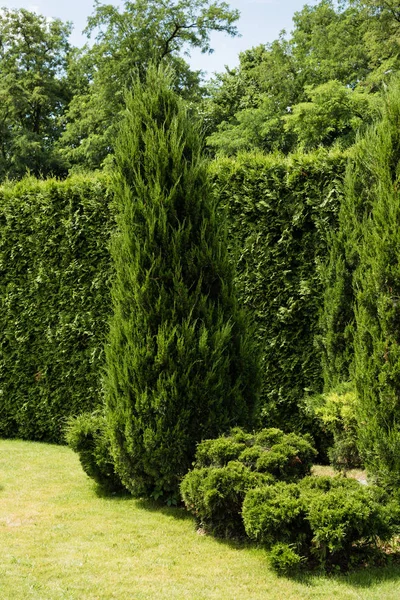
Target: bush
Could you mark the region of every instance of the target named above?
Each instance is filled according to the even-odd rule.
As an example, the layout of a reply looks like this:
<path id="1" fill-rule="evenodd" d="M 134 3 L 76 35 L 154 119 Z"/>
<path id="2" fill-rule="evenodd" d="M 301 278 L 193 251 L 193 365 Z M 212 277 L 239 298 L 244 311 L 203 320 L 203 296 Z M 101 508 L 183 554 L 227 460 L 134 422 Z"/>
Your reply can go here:
<path id="1" fill-rule="evenodd" d="M 232 430 L 229 435 L 212 440 L 206 440 L 198 444 L 193 470 L 184 477 L 180 489 L 185 504 L 188 510 L 193 513 L 207 530 L 221 536 L 244 535 L 241 516 L 242 504 L 246 490 L 275 481 L 275 477 L 290 480 L 302 477 L 309 473 L 311 464 L 310 459 L 317 453 L 305 437 L 293 434 L 288 435 L 277 429 L 266 429 L 252 435 L 237 427 Z M 259 440 L 269 445 L 258 445 Z M 279 440 L 279 444 L 273 443 Z"/>
<path id="2" fill-rule="evenodd" d="M 119 492 L 125 489 L 119 477 L 115 472 L 113 460 L 110 451 L 110 442 L 106 430 L 106 424 L 104 415 L 99 413 L 85 413 L 75 417 L 71 417 L 66 428 L 65 437 L 68 444 L 74 451 L 78 453 L 82 467 L 86 474 L 97 482 L 102 487 L 109 491 Z"/>
<path id="3" fill-rule="evenodd" d="M 230 462 L 221 468 L 213 467 L 195 469 L 187 474 L 183 479 L 180 488 L 182 498 L 188 511 L 194 515 L 198 524 L 208 532 L 220 537 L 244 537 L 244 531 L 241 513 L 243 501 L 246 493 L 249 489 L 272 482 L 273 477 L 252 472 L 239 462 Z"/>
<path id="4" fill-rule="evenodd" d="M 235 428 L 226 436 L 211 440 L 205 440 L 197 445 L 195 465 L 197 468 L 210 466 L 219 467 L 227 465 L 229 461 L 236 460 L 242 463 L 251 470 L 271 474 L 275 479 L 290 481 L 301 478 L 309 474 L 314 459 L 317 453 L 311 443 L 311 437 L 291 433 L 287 434 L 276 428 L 264 429 L 252 435 L 243 431 L 239 428 Z"/>
<path id="5" fill-rule="evenodd" d="M 362 462 L 359 453 L 357 445 L 357 420 L 356 416 L 357 396 L 354 388 L 354 384 L 347 382 L 324 394 L 308 398 L 305 402 L 306 409 L 315 419 L 321 423 L 321 427 L 325 428 L 332 438 L 332 445 L 327 451 L 330 463 L 337 471 L 344 472 L 348 470 L 362 466 Z"/>
<path id="6" fill-rule="evenodd" d="M 293 544 L 300 553 L 310 542 L 312 535 L 306 516 L 307 507 L 304 499 L 301 495 L 301 489 L 298 484 L 280 482 L 273 485 L 251 490 L 245 496 L 242 513 L 245 529 L 248 536 L 269 548 L 278 542 L 289 544 Z"/>
<path id="7" fill-rule="evenodd" d="M 279 483 L 262 488 L 250 490 L 245 497 L 242 511 L 245 529 L 249 537 L 270 548 L 276 543 L 289 544 L 297 555 L 305 557 L 311 563 L 315 561 L 322 567 L 336 565 L 346 568 L 350 565 L 358 549 L 364 549 L 376 545 L 378 541 L 389 541 L 399 530 L 399 512 L 384 491 L 378 488 L 364 487 L 354 480 L 308 477 L 295 484 Z"/>
<path id="8" fill-rule="evenodd" d="M 231 461 L 238 459 L 246 447 L 245 443 L 236 442 L 232 437 L 221 437 L 220 438 L 209 440 L 205 440 L 197 446 L 195 458 L 195 467 L 199 468 L 208 466 L 221 467 L 226 466 Z"/>

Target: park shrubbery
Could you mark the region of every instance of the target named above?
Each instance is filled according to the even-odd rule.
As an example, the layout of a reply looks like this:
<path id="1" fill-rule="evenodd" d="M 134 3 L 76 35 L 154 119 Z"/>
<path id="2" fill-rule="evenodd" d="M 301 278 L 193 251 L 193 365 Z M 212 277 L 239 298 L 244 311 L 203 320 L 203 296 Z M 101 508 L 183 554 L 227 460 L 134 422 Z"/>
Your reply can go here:
<path id="1" fill-rule="evenodd" d="M 307 437 L 284 433 L 276 429 L 265 429 L 253 435 L 235 428 L 230 435 L 213 440 L 206 440 L 198 445 L 194 467 L 182 480 L 181 494 L 187 510 L 193 514 L 197 525 L 215 535 L 225 537 L 242 537 L 246 534 L 253 540 L 271 550 L 271 563 L 279 572 L 290 572 L 306 564 L 329 568 L 347 568 L 372 552 L 377 543 L 388 541 L 400 531 L 399 507 L 384 490 L 373 486 L 363 486 L 354 479 L 308 476 L 315 451 Z"/>

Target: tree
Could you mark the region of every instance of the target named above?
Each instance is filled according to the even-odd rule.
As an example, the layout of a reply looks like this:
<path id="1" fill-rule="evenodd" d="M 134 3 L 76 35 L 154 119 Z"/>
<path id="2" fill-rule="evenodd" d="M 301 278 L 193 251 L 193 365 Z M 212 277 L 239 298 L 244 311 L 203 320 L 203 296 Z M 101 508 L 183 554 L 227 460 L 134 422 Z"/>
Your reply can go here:
<path id="1" fill-rule="evenodd" d="M 170 72 L 150 67 L 143 85 L 137 80 L 127 98 L 127 109 L 117 142 L 115 190 L 118 230 L 112 248 L 115 271 L 112 292 L 114 310 L 106 354 L 106 410 L 116 468 L 125 486 L 135 493 L 166 497 L 177 495 L 179 481 L 190 467 L 197 442 L 204 438 L 215 437 L 236 424 L 250 424 L 258 387 L 257 359 L 247 318 L 238 306 L 233 283 L 233 273 L 228 256 L 224 219 L 220 215 L 209 184 L 206 165 L 200 156 L 201 144 L 198 124 L 174 91 Z"/>
<path id="2" fill-rule="evenodd" d="M 363 92 L 347 87 L 335 79 L 316 87 L 306 86 L 305 91 L 309 98 L 308 102 L 299 103 L 293 106 L 290 113 L 284 117 L 286 131 L 294 134 L 297 142 L 302 150 L 308 151 L 320 146 L 329 146 L 338 141 L 343 146 L 348 146 L 354 143 L 357 130 L 362 126 L 372 121 L 374 114 L 374 97 Z"/>
<path id="3" fill-rule="evenodd" d="M 356 385 L 358 401 L 357 407 L 359 447 L 368 469 L 381 483 L 396 489 L 400 482 L 400 403 L 400 337 L 399 333 L 400 311 L 400 245 L 399 241 L 400 207 L 398 186 L 400 158 L 399 124 L 400 120 L 400 84 L 397 79 L 386 95 L 381 121 L 370 128 L 365 136 L 356 143 L 346 176 L 343 200 L 339 216 L 339 225 L 333 252 L 337 255 L 340 246 L 340 262 L 331 283 L 331 299 L 326 295 L 327 304 L 325 311 L 328 315 L 328 326 L 325 336 L 331 366 L 327 374 L 329 383 L 340 384 L 340 379 L 352 377 Z"/>
<path id="4" fill-rule="evenodd" d="M 66 78 L 66 68 L 70 47 L 68 42 L 71 26 L 58 20 L 47 21 L 44 17 L 25 10 L 10 10 L 3 8 L 0 14 L 0 179 L 22 177 L 29 169 L 34 175 L 62 174 L 66 171 L 61 158 L 54 149 L 54 143 L 60 137 L 61 129 L 59 119 L 71 97 Z"/>
<path id="5" fill-rule="evenodd" d="M 219 0 L 177 0 L 136 0 L 125 1 L 123 11 L 112 5 L 103 5 L 97 2 L 94 15 L 89 18 L 86 34 L 96 34 L 95 43 L 83 53 L 80 59 L 88 76 L 88 86 L 74 97 L 66 117 L 66 130 L 62 140 L 63 154 L 71 163 L 97 169 L 112 151 L 118 123 L 124 107 L 123 90 L 131 85 L 132 78 L 138 73 L 143 80 L 149 62 L 168 64 L 174 68 L 177 75 L 174 83 L 176 91 L 185 98 L 197 101 L 200 97 L 200 73 L 191 71 L 181 54 L 196 46 L 204 52 L 212 52 L 209 35 L 214 31 L 224 32 L 230 35 L 237 35 L 237 30 L 234 24 L 239 16 L 238 10 L 230 10 L 228 4 Z"/>

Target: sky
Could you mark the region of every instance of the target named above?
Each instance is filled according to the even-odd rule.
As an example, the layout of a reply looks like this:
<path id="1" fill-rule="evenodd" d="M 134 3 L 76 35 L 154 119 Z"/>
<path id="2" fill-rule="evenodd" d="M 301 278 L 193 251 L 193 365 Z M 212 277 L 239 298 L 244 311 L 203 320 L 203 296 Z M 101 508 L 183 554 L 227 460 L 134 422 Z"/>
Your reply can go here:
<path id="1" fill-rule="evenodd" d="M 295 12 L 300 11 L 305 4 L 313 5 L 317 0 L 226 0 L 230 6 L 239 10 L 241 14 L 240 20 L 236 23 L 242 37 L 231 38 L 223 33 L 214 33 L 211 38 L 214 53 L 206 56 L 198 51 L 192 51 L 191 56 L 188 60 L 193 69 L 200 69 L 210 76 L 215 72 L 220 72 L 224 70 L 225 65 L 231 68 L 238 64 L 238 56 L 240 52 L 263 43 L 271 42 L 277 38 L 281 30 L 285 29 L 289 33 L 292 28 L 292 18 Z M 93 13 L 94 0 L 0 0 L 0 6 L 8 8 L 24 8 L 46 16 L 72 22 L 74 27 L 70 40 L 73 45 L 82 46 L 87 39 L 82 34 L 88 16 Z M 107 0 L 105 4 L 123 5 L 123 1 L 115 0 Z"/>

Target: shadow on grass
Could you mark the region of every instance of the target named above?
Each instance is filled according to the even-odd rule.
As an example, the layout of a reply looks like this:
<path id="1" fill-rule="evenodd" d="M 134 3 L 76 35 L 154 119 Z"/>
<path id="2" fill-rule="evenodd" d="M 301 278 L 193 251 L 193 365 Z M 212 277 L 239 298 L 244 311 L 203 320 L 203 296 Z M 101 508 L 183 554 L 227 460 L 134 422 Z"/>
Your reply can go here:
<path id="1" fill-rule="evenodd" d="M 177 507 L 173 506 L 167 506 L 153 500 L 143 499 L 136 499 L 136 503 L 137 507 L 151 512 L 156 512 L 177 520 L 193 520 L 192 515 L 186 511 L 186 509 L 182 506 Z"/>

